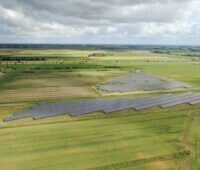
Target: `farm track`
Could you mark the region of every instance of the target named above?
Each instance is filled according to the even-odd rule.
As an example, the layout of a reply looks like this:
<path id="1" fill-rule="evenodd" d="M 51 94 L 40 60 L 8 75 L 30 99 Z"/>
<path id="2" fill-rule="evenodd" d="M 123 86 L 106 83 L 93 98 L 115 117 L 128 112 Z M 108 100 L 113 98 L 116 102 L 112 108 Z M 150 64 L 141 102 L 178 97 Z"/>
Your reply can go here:
<path id="1" fill-rule="evenodd" d="M 182 152 L 177 158 L 177 153 L 171 154 L 167 154 L 159 156 L 152 157 L 150 158 L 134 160 L 121 162 L 116 163 L 102 166 L 86 169 L 87 170 L 112 170 L 123 169 L 132 167 L 133 168 L 134 166 L 138 166 L 148 164 L 159 161 L 165 161 L 177 159 L 180 159 L 188 155 L 188 153 L 186 152 Z"/>
<path id="2" fill-rule="evenodd" d="M 192 121 L 194 117 L 194 113 L 192 112 L 190 113 L 189 114 L 187 120 L 186 127 L 184 131 L 183 139 L 182 143 L 183 141 L 183 144 L 188 144 L 188 141 L 189 133 Z"/>
<path id="3" fill-rule="evenodd" d="M 182 144 L 185 150 L 189 150 L 191 154 L 187 157 L 183 158 L 180 165 L 180 170 L 191 170 L 192 160 L 194 159 L 195 153 L 196 152 L 194 146 L 190 144 L 188 140 L 189 140 L 190 129 L 192 124 L 192 122 L 194 118 L 195 114 L 194 112 L 190 112 L 187 118 L 187 120 L 183 136 Z"/>

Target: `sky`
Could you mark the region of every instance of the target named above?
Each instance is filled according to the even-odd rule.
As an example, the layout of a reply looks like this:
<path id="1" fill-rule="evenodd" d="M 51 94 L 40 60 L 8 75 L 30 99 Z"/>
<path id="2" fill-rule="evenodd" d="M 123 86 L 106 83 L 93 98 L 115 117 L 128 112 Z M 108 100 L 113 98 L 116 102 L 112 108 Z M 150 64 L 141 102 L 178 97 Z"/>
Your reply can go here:
<path id="1" fill-rule="evenodd" d="M 0 43 L 41 43 L 64 44 L 136 44 L 189 45 L 200 45 L 200 0 L 0 0 Z"/>

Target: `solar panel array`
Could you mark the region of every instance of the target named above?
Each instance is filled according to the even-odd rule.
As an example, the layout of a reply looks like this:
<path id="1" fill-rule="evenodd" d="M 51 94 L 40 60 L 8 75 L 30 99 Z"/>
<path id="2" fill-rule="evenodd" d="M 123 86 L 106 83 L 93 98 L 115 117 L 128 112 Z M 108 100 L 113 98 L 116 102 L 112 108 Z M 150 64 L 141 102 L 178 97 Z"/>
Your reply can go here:
<path id="1" fill-rule="evenodd" d="M 155 81 L 166 80 L 166 79 L 162 77 L 156 76 L 149 74 L 145 74 L 140 72 L 138 73 L 132 73 L 126 76 L 124 76 L 114 79 L 108 82 L 113 83 L 121 83 L 133 81 L 137 82 L 140 81 Z"/>
<path id="2" fill-rule="evenodd" d="M 112 80 L 105 84 L 98 84 L 97 87 L 101 90 L 109 92 L 126 92 L 140 90 L 145 90 L 147 91 L 164 89 L 185 88 L 189 88 L 193 86 L 190 86 L 190 85 L 172 80 L 168 80 L 164 78 L 148 74 L 140 73 L 132 73 L 132 74 Z"/>
<path id="3" fill-rule="evenodd" d="M 21 112 L 17 112 L 10 116 L 5 117 L 3 120 L 8 121 L 31 117 L 36 120 L 37 119 L 41 119 L 65 114 L 69 114 L 72 116 L 78 116 L 86 114 L 100 111 L 106 113 L 108 113 L 128 109 L 142 110 L 153 107 L 158 106 L 162 108 L 165 108 L 181 104 L 187 103 L 191 105 L 200 104 L 200 93 L 196 94 L 190 92 L 186 93 L 173 95 L 174 94 L 168 94 L 156 96 L 150 96 L 152 95 L 145 96 L 141 96 L 133 98 L 123 97 L 111 99 L 93 99 L 85 101 L 71 101 L 56 103 L 39 103 L 32 108 Z"/>

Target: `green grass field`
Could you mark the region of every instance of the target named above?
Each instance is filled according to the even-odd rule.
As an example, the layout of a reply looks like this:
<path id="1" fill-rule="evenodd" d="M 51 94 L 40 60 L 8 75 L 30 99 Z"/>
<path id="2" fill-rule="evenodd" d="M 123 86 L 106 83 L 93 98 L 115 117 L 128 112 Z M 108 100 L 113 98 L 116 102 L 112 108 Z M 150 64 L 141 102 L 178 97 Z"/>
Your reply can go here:
<path id="1" fill-rule="evenodd" d="M 200 105 L 191 106 L 186 104 L 166 109 L 161 109 L 157 107 L 142 111 L 126 110 L 110 114 L 96 113 L 86 115 L 78 117 L 72 117 L 66 115 L 35 121 L 29 118 L 10 122 L 3 122 L 2 118 L 15 112 L 29 108 L 36 103 L 40 101 L 59 101 L 74 100 L 103 97 L 110 97 L 122 95 L 131 96 L 143 95 L 148 92 L 143 91 L 139 91 L 122 94 L 123 93 L 105 93 L 95 88 L 95 84 L 104 82 L 118 76 L 125 75 L 136 70 L 140 70 L 147 73 L 151 73 L 193 85 L 192 89 L 177 89 L 166 91 L 162 90 L 149 92 L 147 93 L 178 93 L 187 91 L 200 92 L 200 61 L 189 56 L 190 52 L 180 51 L 174 51 L 170 54 L 162 54 L 145 51 L 123 50 L 124 51 L 104 50 L 55 50 L 49 49 L 43 50 L 25 49 L 0 49 L 0 56 L 13 57 L 12 59 L 19 57 L 43 57 L 47 60 L 19 61 L 0 61 L 0 170 L 75 170 L 113 170 L 117 169 L 124 170 L 200 170 Z"/>

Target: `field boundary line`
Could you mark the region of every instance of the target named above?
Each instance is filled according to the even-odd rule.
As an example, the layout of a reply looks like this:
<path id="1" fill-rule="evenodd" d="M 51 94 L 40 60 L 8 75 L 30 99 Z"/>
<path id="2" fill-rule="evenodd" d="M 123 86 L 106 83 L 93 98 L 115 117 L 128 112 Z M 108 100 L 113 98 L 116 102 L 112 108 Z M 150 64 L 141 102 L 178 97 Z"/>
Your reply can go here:
<path id="1" fill-rule="evenodd" d="M 177 153 L 167 154 L 153 157 L 144 159 L 133 160 L 120 162 L 111 164 L 104 165 L 102 166 L 96 167 L 85 169 L 86 170 L 112 170 L 121 169 L 125 168 L 132 167 L 140 165 L 148 164 L 156 161 L 166 161 L 174 159 L 179 159 L 181 156 L 181 158 L 186 156 L 191 153 L 189 152 L 183 151 L 181 154 L 180 152 L 177 156 Z"/>

